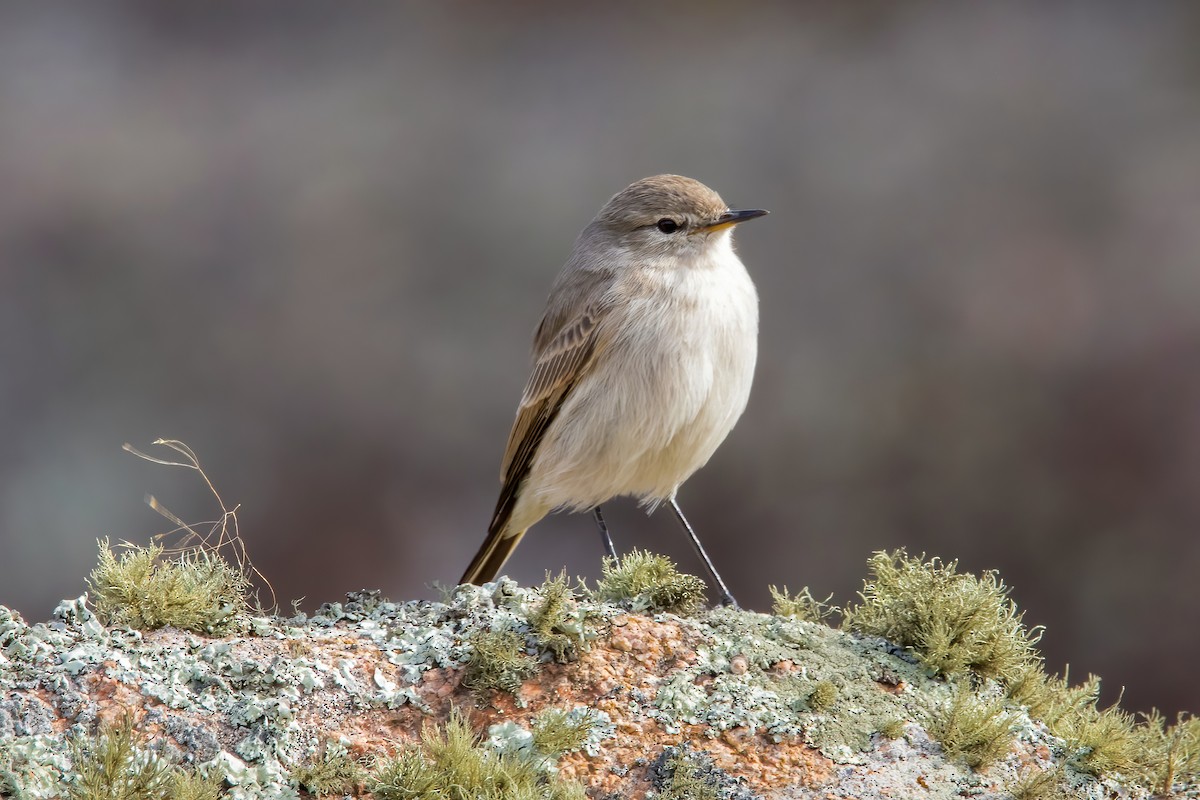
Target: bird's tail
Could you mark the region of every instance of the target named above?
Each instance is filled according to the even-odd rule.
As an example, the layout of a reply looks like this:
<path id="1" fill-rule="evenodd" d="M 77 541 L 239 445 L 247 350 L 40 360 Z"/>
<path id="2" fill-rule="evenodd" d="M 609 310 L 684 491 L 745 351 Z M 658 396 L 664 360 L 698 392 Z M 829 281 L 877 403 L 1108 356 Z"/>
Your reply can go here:
<path id="1" fill-rule="evenodd" d="M 488 534 L 479 551 L 473 559 L 458 584 L 481 584 L 492 580 L 497 576 L 525 533 L 525 530 L 512 533 L 492 528 Z"/>

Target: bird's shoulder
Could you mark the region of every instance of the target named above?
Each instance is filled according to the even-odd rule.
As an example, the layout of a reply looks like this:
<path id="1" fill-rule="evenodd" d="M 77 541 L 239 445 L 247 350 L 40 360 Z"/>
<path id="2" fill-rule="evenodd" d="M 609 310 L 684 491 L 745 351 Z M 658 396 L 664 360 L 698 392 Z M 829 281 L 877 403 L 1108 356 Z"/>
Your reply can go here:
<path id="1" fill-rule="evenodd" d="M 616 282 L 615 270 L 600 268 L 580 268 L 569 265 L 558 276 L 550 293 L 543 316 L 535 332 L 533 344 L 533 357 L 536 362 L 550 349 L 577 344 L 580 337 L 591 333 L 604 315 L 610 303 L 612 290 Z"/>

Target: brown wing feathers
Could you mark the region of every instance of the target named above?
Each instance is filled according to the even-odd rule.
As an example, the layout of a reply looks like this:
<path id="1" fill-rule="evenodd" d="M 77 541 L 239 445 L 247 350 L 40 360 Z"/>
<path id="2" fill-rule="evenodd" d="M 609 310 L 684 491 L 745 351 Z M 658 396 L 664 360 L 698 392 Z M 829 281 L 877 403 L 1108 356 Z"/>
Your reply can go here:
<path id="1" fill-rule="evenodd" d="M 536 362 L 524 393 L 503 460 L 501 473 L 502 487 L 485 541 L 459 583 L 483 583 L 495 577 L 525 531 L 507 531 L 508 524 L 540 443 L 573 388 L 585 371 L 596 350 L 597 309 L 589 306 L 576 320 L 561 331 L 549 344 Z"/>

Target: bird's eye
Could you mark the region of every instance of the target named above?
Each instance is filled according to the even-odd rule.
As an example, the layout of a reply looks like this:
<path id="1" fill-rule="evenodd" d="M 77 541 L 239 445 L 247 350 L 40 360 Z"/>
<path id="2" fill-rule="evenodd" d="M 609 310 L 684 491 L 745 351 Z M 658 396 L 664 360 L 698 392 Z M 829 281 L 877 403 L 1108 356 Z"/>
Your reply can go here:
<path id="1" fill-rule="evenodd" d="M 675 220 L 668 218 L 664 218 L 659 220 L 656 224 L 657 229 L 664 234 L 668 234 L 676 232 L 680 226 Z"/>

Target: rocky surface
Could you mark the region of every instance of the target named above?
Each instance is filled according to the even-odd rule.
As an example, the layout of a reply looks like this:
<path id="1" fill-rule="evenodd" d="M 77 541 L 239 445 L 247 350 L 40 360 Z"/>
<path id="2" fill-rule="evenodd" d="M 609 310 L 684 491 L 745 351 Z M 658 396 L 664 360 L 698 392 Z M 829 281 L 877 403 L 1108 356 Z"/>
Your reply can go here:
<path id="1" fill-rule="evenodd" d="M 927 677 L 908 656 L 883 640 L 857 636 L 814 623 L 738 610 L 716 609 L 691 617 L 647 613 L 582 600 L 569 603 L 558 630 L 581 644 L 559 664 L 528 621 L 543 599 L 539 592 L 504 580 L 481 587 L 459 587 L 442 603 L 392 603 L 362 592 L 309 616 L 252 618 L 238 635 L 215 638 L 168 629 L 149 632 L 103 627 L 82 598 L 62 603 L 48 623 L 32 625 L 0 606 L 0 790 L 31 798 L 58 797 L 72 774 L 70 737 L 93 734 L 98 723 L 131 712 L 148 746 L 210 774 L 223 775 L 230 798 L 294 798 L 306 796 L 291 775 L 295 767 L 332 745 L 354 756 L 381 757 L 417 740 L 423 727 L 459 709 L 491 748 L 519 748 L 539 714 L 548 708 L 586 709 L 592 724 L 586 743 L 548 768 L 585 783 L 592 798 L 662 794 L 669 776 L 667 756 L 684 752 L 720 797 L 782 798 L 1011 797 L 1017 782 L 1054 767 L 1058 742 L 1017 709 L 1015 742 L 1005 757 L 980 772 L 946 756 L 927 732 L 929 721 L 949 700 L 954 687 Z M 515 630 L 539 665 L 514 694 L 464 685 L 474 633 Z M 1143 796 L 1115 783 L 1062 771 L 1062 788 L 1080 797 Z"/>

